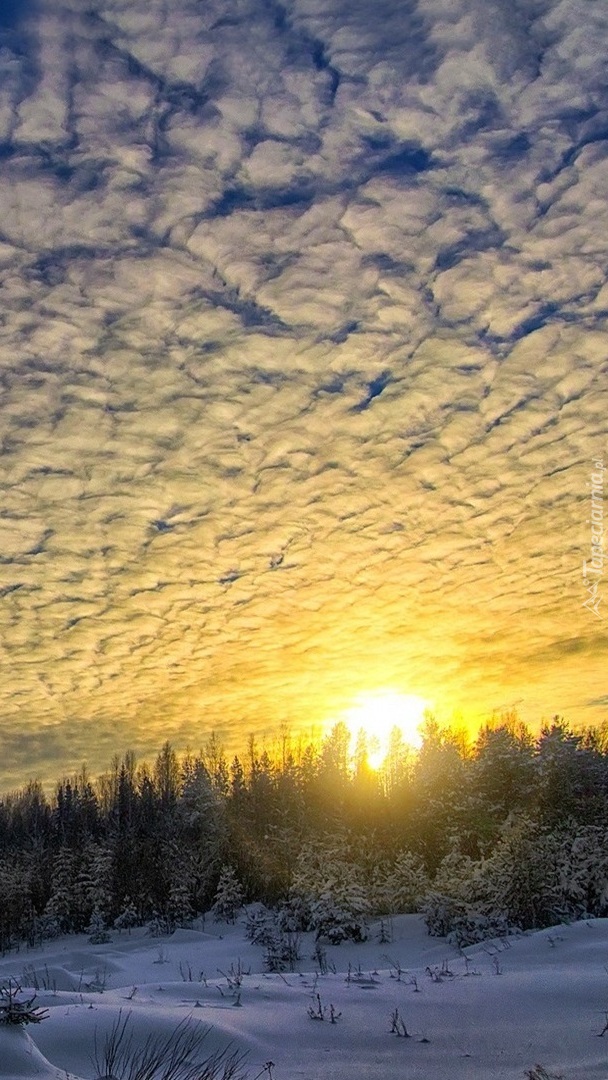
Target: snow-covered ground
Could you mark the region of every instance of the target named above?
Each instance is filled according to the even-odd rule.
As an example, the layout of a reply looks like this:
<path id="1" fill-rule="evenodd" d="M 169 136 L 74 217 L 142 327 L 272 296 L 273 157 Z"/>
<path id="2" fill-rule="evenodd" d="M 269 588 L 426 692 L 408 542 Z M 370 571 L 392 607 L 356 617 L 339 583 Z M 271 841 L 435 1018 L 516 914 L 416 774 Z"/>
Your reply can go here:
<path id="1" fill-rule="evenodd" d="M 234 926 L 207 921 L 204 931 L 178 930 L 170 937 L 152 938 L 142 930 L 114 933 L 112 943 L 95 946 L 85 937 L 66 937 L 40 948 L 13 953 L 0 959 L 0 983 L 14 977 L 23 988 L 37 987 L 37 1005 L 48 1010 L 48 1019 L 27 1028 L 0 1026 L 0 1077 L 66 1080 L 66 1075 L 91 1080 L 98 1075 L 92 1058 L 95 1036 L 100 1047 L 122 1010 L 138 1040 L 171 1031 L 186 1017 L 211 1029 L 204 1046 L 207 1054 L 226 1046 L 245 1052 L 248 1075 L 284 1080 L 368 1080 L 522 1080 L 537 1063 L 569 1080 L 608 1079 L 608 1034 L 600 1039 L 608 1007 L 608 920 L 593 920 L 472 947 L 463 955 L 440 939 L 429 938 L 418 915 L 395 917 L 391 944 L 380 944 L 376 926 L 368 943 L 326 947 L 330 968 L 324 975 L 315 970 L 313 936 L 302 936 L 302 959 L 297 973 L 270 974 L 264 971 L 263 949 L 246 941 L 242 921 Z M 411 1038 L 391 1033 L 391 1019 L 396 1009 Z M 326 1019 L 311 1019 L 308 1010 L 318 1011 L 319 999 Z M 341 1016 L 332 1024 L 329 1017 L 330 1004 Z"/>

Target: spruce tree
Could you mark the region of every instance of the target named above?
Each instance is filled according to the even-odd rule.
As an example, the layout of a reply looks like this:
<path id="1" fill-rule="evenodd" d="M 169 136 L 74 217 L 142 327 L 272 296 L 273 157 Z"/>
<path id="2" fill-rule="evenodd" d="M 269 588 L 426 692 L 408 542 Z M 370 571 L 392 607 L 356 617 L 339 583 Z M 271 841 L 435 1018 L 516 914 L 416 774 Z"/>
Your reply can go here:
<path id="1" fill-rule="evenodd" d="M 243 906 L 244 892 L 233 868 L 226 864 L 222 869 L 212 908 L 213 915 L 216 921 L 235 922 L 238 913 Z"/>

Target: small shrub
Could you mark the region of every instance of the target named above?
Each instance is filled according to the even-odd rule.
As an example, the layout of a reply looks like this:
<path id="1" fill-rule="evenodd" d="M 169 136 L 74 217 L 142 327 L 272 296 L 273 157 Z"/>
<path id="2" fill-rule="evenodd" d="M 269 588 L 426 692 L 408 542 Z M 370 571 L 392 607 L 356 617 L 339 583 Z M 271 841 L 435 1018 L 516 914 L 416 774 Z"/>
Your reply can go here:
<path id="1" fill-rule="evenodd" d="M 301 956 L 301 940 L 300 935 L 292 933 L 277 933 L 268 941 L 264 961 L 268 971 L 277 972 L 285 970 L 294 971 L 297 963 Z"/>
<path id="2" fill-rule="evenodd" d="M 174 932 L 175 928 L 174 924 L 167 916 L 156 913 L 150 921 L 146 924 L 146 931 L 148 935 L 154 937 L 169 936 Z"/>
<path id="3" fill-rule="evenodd" d="M 316 1006 L 309 1006 L 307 1011 L 310 1018 L 317 1021 L 325 1021 L 328 1015 L 331 1024 L 335 1024 L 341 1018 L 342 1013 L 337 1011 L 332 1003 L 328 1006 L 323 1005 L 319 994 L 315 994 Z"/>
<path id="4" fill-rule="evenodd" d="M 391 1024 L 390 1033 L 395 1034 L 399 1037 L 410 1038 L 411 1036 L 407 1030 L 406 1025 L 397 1008 L 396 1008 L 391 1015 Z"/>
<path id="5" fill-rule="evenodd" d="M 248 911 L 246 918 L 245 929 L 245 936 L 254 944 L 268 947 L 276 939 L 276 920 L 271 911 L 264 906 L 260 906 Z"/>
<path id="6" fill-rule="evenodd" d="M 41 915 L 35 917 L 33 927 L 34 939 L 42 941 L 47 940 L 52 940 L 60 936 L 62 932 L 60 920 L 53 916 L 49 915 Z"/>
<path id="7" fill-rule="evenodd" d="M 0 1025 L 24 1026 L 33 1023 L 39 1023 L 48 1016 L 48 1011 L 35 1006 L 36 995 L 23 999 L 18 996 L 23 992 L 18 984 L 10 979 L 7 985 L 0 987 Z"/>
<path id="8" fill-rule="evenodd" d="M 449 943 L 461 948 L 492 938 L 505 937 L 519 929 L 510 926 L 506 919 L 499 916 L 493 917 L 471 913 L 455 918 L 451 929 L 446 936 Z"/>

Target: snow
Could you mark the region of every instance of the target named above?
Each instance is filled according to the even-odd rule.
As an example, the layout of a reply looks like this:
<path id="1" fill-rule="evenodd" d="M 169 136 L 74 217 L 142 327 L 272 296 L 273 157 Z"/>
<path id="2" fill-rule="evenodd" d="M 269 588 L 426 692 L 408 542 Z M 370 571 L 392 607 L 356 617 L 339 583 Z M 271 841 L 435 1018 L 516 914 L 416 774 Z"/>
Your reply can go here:
<path id="1" fill-rule="evenodd" d="M 47 1020 L 25 1028 L 0 1026 L 0 1077 L 10 1080 L 94 1080 L 93 1044 L 101 1045 L 119 1016 L 129 1014 L 136 1042 L 171 1031 L 185 1018 L 211 1029 L 204 1043 L 205 1055 L 230 1047 L 245 1054 L 248 1077 L 269 1076 L 267 1062 L 273 1062 L 272 1080 L 353 1080 L 491 1080 L 522 1080 L 537 1063 L 566 1080 L 605 1080 L 608 1075 L 608 1036 L 600 1040 L 608 1006 L 608 919 L 591 920 L 477 945 L 460 952 L 441 939 L 429 937 L 419 915 L 403 915 L 392 920 L 392 942 L 381 945 L 376 923 L 367 942 L 327 947 L 328 973 L 316 971 L 313 935 L 304 934 L 298 972 L 265 973 L 262 948 L 245 940 L 243 916 L 235 925 L 207 921 L 203 930 L 181 929 L 167 937 L 153 938 L 141 929 L 113 933 L 111 943 L 93 946 L 85 936 L 65 937 L 35 949 L 11 953 L 0 959 L 0 982 L 15 978 L 24 989 L 37 988 L 36 1005 L 49 1011 Z M 397 1008 L 411 1038 L 391 1034 L 391 1017 Z M 309 1010 L 318 1008 L 317 993 L 327 1014 L 323 1021 L 310 1019 Z M 334 1025 L 329 1022 L 329 1004 L 341 1015 Z"/>

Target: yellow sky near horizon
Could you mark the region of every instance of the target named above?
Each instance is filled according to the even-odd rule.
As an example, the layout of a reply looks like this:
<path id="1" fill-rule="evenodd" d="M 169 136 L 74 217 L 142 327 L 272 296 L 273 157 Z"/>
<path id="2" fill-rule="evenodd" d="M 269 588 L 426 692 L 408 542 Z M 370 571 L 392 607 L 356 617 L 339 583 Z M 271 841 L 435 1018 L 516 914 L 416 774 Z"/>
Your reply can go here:
<path id="1" fill-rule="evenodd" d="M 325 727 L 359 698 L 385 690 L 428 700 L 442 723 L 458 717 L 470 730 L 513 706 L 532 728 L 558 714 L 579 728 L 607 717 L 604 545 L 592 571 L 592 513 L 603 529 L 603 469 L 608 466 L 608 144 L 605 137 L 607 21 L 602 6 L 552 0 L 511 11 L 476 0 L 407 3 L 287 0 L 281 19 L 258 0 L 242 0 L 227 18 L 223 0 L 175 0 L 169 14 L 162 0 L 94 0 L 85 13 L 70 0 L 44 0 L 0 19 L 0 303 L 0 603 L 2 788 L 38 775 L 47 781 L 86 762 L 95 773 L 129 747 L 150 758 L 164 741 L 197 748 L 215 729 L 229 747 L 242 746 L 248 735 Z M 602 478 L 594 509 L 589 491 L 594 469 Z"/>

